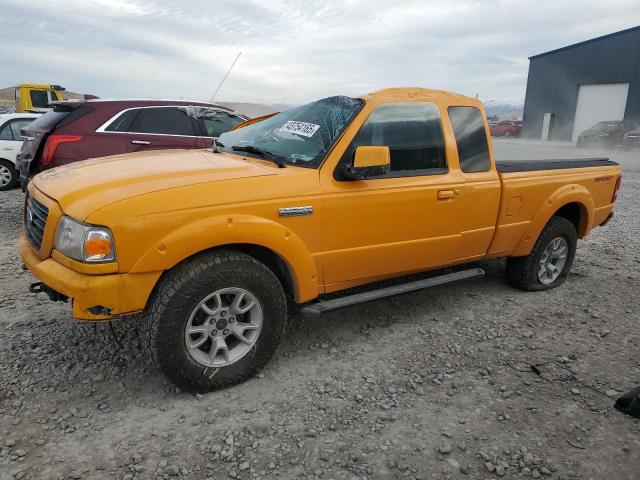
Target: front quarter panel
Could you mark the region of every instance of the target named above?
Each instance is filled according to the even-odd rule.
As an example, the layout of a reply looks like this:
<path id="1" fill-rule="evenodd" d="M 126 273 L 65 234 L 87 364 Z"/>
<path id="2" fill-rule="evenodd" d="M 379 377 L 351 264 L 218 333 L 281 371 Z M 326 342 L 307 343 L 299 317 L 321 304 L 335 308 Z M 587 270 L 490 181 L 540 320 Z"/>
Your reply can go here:
<path id="1" fill-rule="evenodd" d="M 319 198 L 317 170 L 287 168 L 282 174 L 259 180 L 249 178 L 183 187 L 136 197 L 107 206 L 89 216 L 87 223 L 109 226 L 114 234 L 116 254 L 120 273 L 138 273 L 169 270 L 182 261 L 202 251 L 231 244 L 251 244 L 265 247 L 276 253 L 288 266 L 294 281 L 296 301 L 305 301 L 318 296 L 320 282 L 314 256 L 319 251 L 321 203 Z M 279 208 L 310 206 L 313 214 L 302 216 L 279 217 Z"/>
<path id="2" fill-rule="evenodd" d="M 284 260 L 293 276 L 296 300 L 305 301 L 318 296 L 318 277 L 315 262 L 306 245 L 297 234 L 284 226 L 269 219 L 239 214 L 230 214 L 225 216 L 210 217 L 182 226 L 155 242 L 132 268 L 132 273 L 160 270 L 169 270 L 182 261 L 200 252 L 216 247 L 235 244 L 249 244 L 261 246 L 272 250 Z"/>

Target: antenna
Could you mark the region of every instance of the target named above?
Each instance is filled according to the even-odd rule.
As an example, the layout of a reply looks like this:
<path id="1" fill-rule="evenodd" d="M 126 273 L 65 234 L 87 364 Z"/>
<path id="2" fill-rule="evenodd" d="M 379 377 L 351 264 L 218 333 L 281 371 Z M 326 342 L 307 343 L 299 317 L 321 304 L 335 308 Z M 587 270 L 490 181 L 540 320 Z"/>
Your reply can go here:
<path id="1" fill-rule="evenodd" d="M 220 82 L 213 94 L 209 102 L 210 103 L 212 103 L 216 95 L 231 71 L 239 58 L 243 52 L 239 52 L 239 53 L 229 68 L 225 75 Z"/>

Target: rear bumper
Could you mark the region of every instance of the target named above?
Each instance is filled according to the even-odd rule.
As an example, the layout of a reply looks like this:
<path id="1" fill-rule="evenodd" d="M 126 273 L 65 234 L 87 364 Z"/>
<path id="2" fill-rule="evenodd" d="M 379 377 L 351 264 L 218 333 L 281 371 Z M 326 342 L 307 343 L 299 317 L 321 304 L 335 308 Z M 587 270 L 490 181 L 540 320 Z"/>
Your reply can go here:
<path id="1" fill-rule="evenodd" d="M 132 274 L 116 274 L 92 275 L 79 273 L 63 265 L 51 257 L 44 260 L 38 258 L 23 235 L 20 240 L 20 250 L 22 261 L 35 277 L 51 289 L 67 297 L 72 301 L 73 315 L 76 319 L 86 321 L 100 321 L 143 310 L 154 287 L 162 272 L 156 272 Z M 109 314 L 96 315 L 89 310 L 97 311 L 96 306 L 107 310 Z"/>

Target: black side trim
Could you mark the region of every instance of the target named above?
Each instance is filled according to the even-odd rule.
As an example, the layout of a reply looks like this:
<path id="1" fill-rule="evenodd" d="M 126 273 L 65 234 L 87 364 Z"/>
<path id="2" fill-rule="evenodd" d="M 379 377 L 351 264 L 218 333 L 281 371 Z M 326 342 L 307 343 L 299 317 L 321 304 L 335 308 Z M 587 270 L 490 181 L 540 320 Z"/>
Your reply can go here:
<path id="1" fill-rule="evenodd" d="M 617 163 L 606 158 L 585 158 L 583 159 L 562 159 L 528 160 L 506 161 L 496 161 L 496 167 L 499 173 L 505 173 L 524 172 L 533 171 L 551 170 L 577 168 L 597 167 L 612 166 L 617 166 Z"/>
<path id="2" fill-rule="evenodd" d="M 455 283 L 467 280 L 482 278 L 485 273 L 483 269 L 479 268 L 474 268 L 466 270 L 445 274 L 429 278 L 378 289 L 361 293 L 358 293 L 328 300 L 324 300 L 309 304 L 301 308 L 300 312 L 304 315 L 313 316 L 318 316 L 326 312 L 331 311 L 366 302 L 433 287 Z"/>

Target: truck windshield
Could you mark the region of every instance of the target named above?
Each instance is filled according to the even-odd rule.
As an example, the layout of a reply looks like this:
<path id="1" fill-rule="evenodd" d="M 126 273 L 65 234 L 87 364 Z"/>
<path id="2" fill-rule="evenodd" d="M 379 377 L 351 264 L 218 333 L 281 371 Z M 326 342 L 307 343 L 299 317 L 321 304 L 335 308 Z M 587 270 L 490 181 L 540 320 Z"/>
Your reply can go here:
<path id="1" fill-rule="evenodd" d="M 364 104 L 364 100 L 343 96 L 333 96 L 304 105 L 281 113 L 257 123 L 232 131 L 224 133 L 219 137 L 218 146 L 229 152 L 240 151 L 251 153 L 251 150 L 264 152 L 284 163 L 293 165 L 316 168 L 320 165 L 335 142 Z"/>

